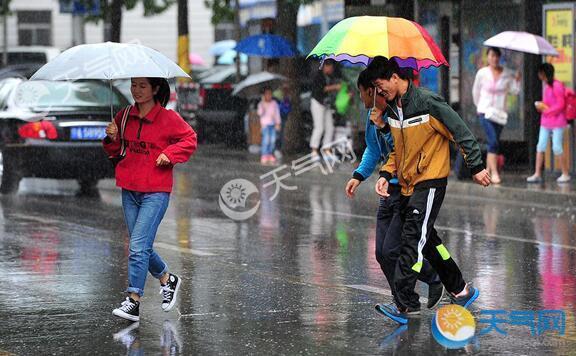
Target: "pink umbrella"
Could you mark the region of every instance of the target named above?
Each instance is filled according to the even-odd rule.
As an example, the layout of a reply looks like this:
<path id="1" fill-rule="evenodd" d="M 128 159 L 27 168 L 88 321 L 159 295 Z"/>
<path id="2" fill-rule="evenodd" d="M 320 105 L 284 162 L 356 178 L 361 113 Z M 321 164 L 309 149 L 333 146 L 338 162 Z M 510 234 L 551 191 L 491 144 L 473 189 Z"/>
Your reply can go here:
<path id="1" fill-rule="evenodd" d="M 203 58 L 198 54 L 194 53 L 190 53 L 189 58 L 190 64 L 193 65 L 204 66 L 205 64 L 205 62 Z"/>

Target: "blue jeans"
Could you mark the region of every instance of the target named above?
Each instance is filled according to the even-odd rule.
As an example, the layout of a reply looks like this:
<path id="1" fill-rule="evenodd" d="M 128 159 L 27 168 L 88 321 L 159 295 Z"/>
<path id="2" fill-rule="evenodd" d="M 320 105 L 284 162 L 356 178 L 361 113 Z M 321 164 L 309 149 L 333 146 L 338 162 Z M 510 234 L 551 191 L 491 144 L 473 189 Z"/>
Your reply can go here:
<path id="1" fill-rule="evenodd" d="M 261 156 L 270 155 L 274 153 L 276 142 L 276 130 L 274 125 L 269 125 L 262 128 Z"/>
<path id="2" fill-rule="evenodd" d="M 555 155 L 563 155 L 563 136 L 564 128 L 556 128 L 550 129 L 540 126 L 539 137 L 537 147 L 537 152 L 542 153 L 546 152 L 546 150 L 551 132 L 552 134 L 552 145 L 553 151 Z"/>
<path id="3" fill-rule="evenodd" d="M 143 297 L 147 273 L 150 272 L 154 277 L 158 279 L 168 271 L 168 266 L 153 249 L 153 245 L 158 227 L 167 209 L 169 202 L 170 194 L 165 192 L 153 193 L 143 193 L 126 190 L 122 190 L 122 201 L 125 219 L 130 236 L 128 278 L 129 286 L 126 291 L 128 293 L 135 293 Z"/>
<path id="4" fill-rule="evenodd" d="M 479 118 L 482 125 L 484 129 L 486 136 L 488 148 L 488 153 L 498 154 L 499 152 L 500 135 L 504 126 L 491 121 L 485 118 L 484 114 L 479 114 Z"/>

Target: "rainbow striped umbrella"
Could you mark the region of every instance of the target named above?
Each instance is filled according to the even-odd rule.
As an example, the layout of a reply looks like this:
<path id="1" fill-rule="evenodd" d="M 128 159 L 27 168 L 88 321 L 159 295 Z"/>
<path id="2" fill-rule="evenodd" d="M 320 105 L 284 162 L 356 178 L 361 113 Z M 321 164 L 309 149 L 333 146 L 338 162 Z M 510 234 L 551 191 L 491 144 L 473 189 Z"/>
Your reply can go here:
<path id="1" fill-rule="evenodd" d="M 408 67 L 418 69 L 434 66 L 449 65 L 436 44 L 428 33 L 423 27 L 416 23 L 402 18 L 388 17 L 360 16 L 343 19 L 332 28 L 320 41 L 308 56 L 318 57 L 324 59 L 332 58 L 337 61 L 345 61 L 367 65 L 371 59 L 377 56 L 382 56 L 395 59 L 401 67 Z"/>

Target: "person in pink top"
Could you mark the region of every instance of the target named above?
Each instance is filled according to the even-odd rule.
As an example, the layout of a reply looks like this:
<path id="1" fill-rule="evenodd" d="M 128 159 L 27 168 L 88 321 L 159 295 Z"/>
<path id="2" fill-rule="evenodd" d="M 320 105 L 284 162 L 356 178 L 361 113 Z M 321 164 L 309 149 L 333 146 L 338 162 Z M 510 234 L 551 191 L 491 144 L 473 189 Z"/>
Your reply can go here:
<path id="1" fill-rule="evenodd" d="M 279 131 L 281 127 L 281 117 L 278 103 L 272 98 L 272 91 L 270 87 L 264 87 L 262 100 L 258 103 L 257 113 L 260 119 L 262 136 L 261 143 L 261 164 L 273 164 L 277 161 L 274 156 L 274 152 L 276 141 L 276 131 Z"/>
<path id="2" fill-rule="evenodd" d="M 541 121 L 536 160 L 535 173 L 526 179 L 528 183 L 537 183 L 542 181 L 542 168 L 544 161 L 544 157 L 550 136 L 552 133 L 552 148 L 555 155 L 560 163 L 562 174 L 557 180 L 558 183 L 565 183 L 571 180 L 568 169 L 568 162 L 564 159 L 563 152 L 563 135 L 564 131 L 567 126 L 567 121 L 565 115 L 565 88 L 562 82 L 554 79 L 554 67 L 548 63 L 542 63 L 538 69 L 538 76 L 544 83 L 544 92 L 542 101 L 535 103 L 537 111 L 541 113 Z"/>

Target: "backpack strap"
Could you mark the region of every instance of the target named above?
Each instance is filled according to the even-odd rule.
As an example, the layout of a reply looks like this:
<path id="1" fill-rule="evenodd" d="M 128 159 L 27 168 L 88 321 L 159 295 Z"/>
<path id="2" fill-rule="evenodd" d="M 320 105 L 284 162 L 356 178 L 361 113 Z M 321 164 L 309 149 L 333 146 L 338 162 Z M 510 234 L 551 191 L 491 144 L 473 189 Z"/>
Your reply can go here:
<path id="1" fill-rule="evenodd" d="M 122 118 L 119 129 L 120 138 L 121 144 L 120 157 L 124 157 L 126 154 L 126 142 L 124 138 L 124 134 L 127 123 L 129 118 L 129 114 L 131 110 L 132 106 L 133 105 L 128 105 L 125 109 L 123 113 Z"/>

